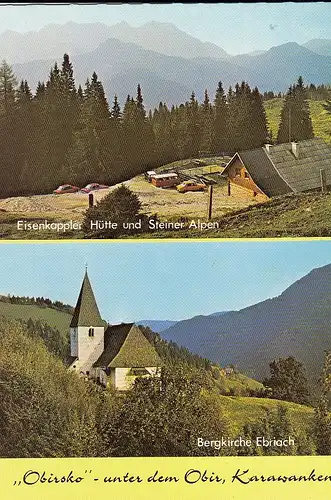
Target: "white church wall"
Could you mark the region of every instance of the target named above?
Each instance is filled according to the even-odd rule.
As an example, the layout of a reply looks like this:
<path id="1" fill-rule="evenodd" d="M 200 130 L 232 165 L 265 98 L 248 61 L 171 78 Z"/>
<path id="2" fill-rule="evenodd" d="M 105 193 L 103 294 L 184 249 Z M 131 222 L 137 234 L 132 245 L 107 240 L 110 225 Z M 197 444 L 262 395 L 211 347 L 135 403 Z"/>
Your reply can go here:
<path id="1" fill-rule="evenodd" d="M 146 367 L 146 369 L 152 377 L 153 376 L 160 376 L 161 374 L 161 369 L 158 367 Z"/>
<path id="2" fill-rule="evenodd" d="M 94 327 L 94 336 L 89 336 L 89 329 L 92 327 L 84 327 L 80 326 L 77 328 L 78 332 L 78 357 L 81 362 L 86 361 L 90 356 L 95 349 L 97 345 L 101 342 L 102 344 L 101 353 L 104 349 L 104 327 Z"/>

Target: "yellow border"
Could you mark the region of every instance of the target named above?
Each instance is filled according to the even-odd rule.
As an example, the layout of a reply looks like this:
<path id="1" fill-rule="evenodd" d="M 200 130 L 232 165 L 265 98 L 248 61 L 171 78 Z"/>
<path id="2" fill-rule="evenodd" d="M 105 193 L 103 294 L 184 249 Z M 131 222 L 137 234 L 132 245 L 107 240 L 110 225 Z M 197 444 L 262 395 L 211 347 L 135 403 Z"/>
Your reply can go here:
<path id="1" fill-rule="evenodd" d="M 94 499 L 98 498 L 123 499 L 199 499 L 205 498 L 222 499 L 291 499 L 295 498 L 306 499 L 331 499 L 331 466 L 329 457 L 227 457 L 213 458 L 130 458 L 94 459 L 81 458 L 73 459 L 16 459 L 0 460 L 2 498 L 9 500 L 13 499 L 22 500 Z M 105 477 L 112 478 L 120 477 L 122 482 L 104 482 Z M 54 483 L 54 476 L 64 477 L 64 482 Z M 83 478 L 80 482 L 66 482 L 70 472 L 71 480 Z M 26 481 L 34 484 L 24 484 L 23 477 L 29 471 L 34 471 L 26 476 Z M 163 482 L 148 480 L 154 476 L 155 479 L 163 476 Z M 127 479 L 132 476 L 133 482 L 124 482 L 124 477 L 128 472 Z M 280 476 L 289 478 L 284 482 L 283 480 L 273 481 Z M 47 478 L 44 483 L 36 481 L 43 476 Z M 137 483 L 137 475 L 142 482 Z M 306 479 L 297 480 L 304 475 Z M 53 482 L 46 482 L 49 477 Z"/>

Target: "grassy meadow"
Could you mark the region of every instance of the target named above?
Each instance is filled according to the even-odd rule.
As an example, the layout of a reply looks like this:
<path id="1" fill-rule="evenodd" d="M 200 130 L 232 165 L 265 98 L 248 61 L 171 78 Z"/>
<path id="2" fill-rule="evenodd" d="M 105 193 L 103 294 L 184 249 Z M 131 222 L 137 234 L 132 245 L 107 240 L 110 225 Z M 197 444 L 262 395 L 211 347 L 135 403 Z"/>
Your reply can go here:
<path id="1" fill-rule="evenodd" d="M 243 431 L 245 424 L 253 424 L 259 421 L 266 416 L 268 411 L 276 410 L 279 405 L 287 409 L 290 418 L 296 428 L 302 429 L 302 431 L 308 430 L 312 424 L 314 413 L 313 408 L 299 404 L 264 398 L 244 397 L 220 396 L 223 414 L 231 423 L 231 430 L 234 435 Z"/>
<path id="2" fill-rule="evenodd" d="M 72 317 L 70 314 L 47 307 L 40 307 L 30 304 L 25 305 L 8 303 L 0 301 L 0 317 L 3 316 L 10 320 L 22 320 L 26 321 L 30 318 L 34 321 L 39 320 L 45 322 L 50 326 L 57 329 L 64 338 L 66 338 L 69 331 L 69 327 Z"/>
<path id="3" fill-rule="evenodd" d="M 324 110 L 323 105 L 324 101 L 318 101 L 310 100 L 309 105 L 315 137 L 320 137 L 327 142 L 331 142 L 331 115 Z M 270 130 L 271 130 L 273 139 L 276 139 L 280 120 L 280 115 L 284 100 L 283 98 L 274 98 L 264 102 L 264 105 Z"/>

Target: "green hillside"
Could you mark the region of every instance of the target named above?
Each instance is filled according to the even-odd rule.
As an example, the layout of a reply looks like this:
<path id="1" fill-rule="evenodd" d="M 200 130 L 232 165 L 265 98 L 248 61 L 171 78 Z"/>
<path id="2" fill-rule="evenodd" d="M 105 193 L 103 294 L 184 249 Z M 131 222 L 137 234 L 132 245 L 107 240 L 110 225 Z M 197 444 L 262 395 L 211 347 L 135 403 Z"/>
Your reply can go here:
<path id="1" fill-rule="evenodd" d="M 310 192 L 306 193 L 290 194 L 242 209 L 233 211 L 226 215 L 216 219 L 219 224 L 219 229 L 207 229 L 202 232 L 197 229 L 187 229 L 180 231 L 160 231 L 153 234 L 153 238 L 236 238 L 268 238 L 291 237 L 331 237 L 331 221 L 330 217 L 331 207 L 331 193 Z M 150 237 L 150 235 L 140 235 L 139 237 Z"/>
<path id="2" fill-rule="evenodd" d="M 235 212 L 228 216 L 223 217 L 220 221 L 220 228 L 218 231 L 208 232 L 205 236 L 224 237 L 228 238 L 233 237 L 262 237 L 266 238 L 275 237 L 322 237 L 331 236 L 331 221 L 330 217 L 331 205 L 331 193 L 309 193 L 291 194 L 283 196 L 277 199 L 272 199 L 264 203 Z"/>
<path id="3" fill-rule="evenodd" d="M 323 138 L 326 142 L 331 142 L 331 115 L 323 109 L 323 103 L 326 101 L 316 101 L 310 100 L 309 103 L 313 127 L 315 136 Z M 269 126 L 272 132 L 272 137 L 276 139 L 279 125 L 281 109 L 282 109 L 284 98 L 276 98 L 265 101 L 264 105 L 267 116 Z"/>
<path id="4" fill-rule="evenodd" d="M 52 327 L 57 328 L 65 339 L 69 330 L 69 326 L 71 319 L 71 315 L 48 307 L 40 307 L 33 305 L 27 305 L 13 304 L 0 301 L 0 315 L 8 319 L 18 319 L 26 321 L 30 318 L 35 321 L 38 320 L 43 321 Z"/>
<path id="5" fill-rule="evenodd" d="M 300 445 L 300 454 L 312 454 L 315 450 L 313 442 L 302 451 L 301 442 L 308 442 L 312 440 L 313 409 L 301 405 L 257 398 L 220 396 L 205 388 L 201 391 L 201 384 L 193 371 L 170 370 L 165 374 L 166 389 L 161 392 L 159 383 L 153 379 L 149 382 L 142 380 L 123 396 L 109 391 L 102 391 L 66 369 L 61 362 L 49 354 L 39 339 L 30 337 L 22 325 L 14 321 L 0 318 L 0 331 L 6 332 L 0 344 L 0 376 L 4 383 L 0 384 L 0 396 L 4 403 L 0 409 L 0 419 L 3 438 L 0 448 L 0 457 L 23 457 L 146 456 L 179 456 L 217 454 L 213 449 L 202 450 L 196 446 L 195 436 L 201 436 L 201 430 L 208 436 L 223 436 L 236 437 L 246 431 L 245 424 L 259 425 L 270 422 L 280 406 L 287 410 L 284 420 Z M 279 423 L 276 431 L 281 433 L 283 427 Z M 232 449 L 230 455 L 238 452 Z M 61 426 L 61 435 L 57 432 Z"/>
<path id="6" fill-rule="evenodd" d="M 223 374 L 221 369 L 219 370 L 220 376 L 214 380 L 216 387 L 220 390 L 222 394 L 226 395 L 230 394 L 234 396 L 244 396 L 248 395 L 249 391 L 256 391 L 261 390 L 265 387 L 261 383 L 240 373 L 235 372 L 228 375 Z"/>
<path id="7" fill-rule="evenodd" d="M 265 417 L 268 411 L 276 410 L 279 405 L 287 409 L 293 425 L 303 431 L 307 430 L 311 426 L 313 418 L 314 412 L 313 408 L 298 404 L 281 401 L 273 399 L 248 397 L 242 397 L 220 396 L 221 400 L 222 408 L 224 415 L 228 418 L 231 423 L 231 429 L 234 434 L 242 432 L 244 425 L 250 423 L 254 423 Z"/>

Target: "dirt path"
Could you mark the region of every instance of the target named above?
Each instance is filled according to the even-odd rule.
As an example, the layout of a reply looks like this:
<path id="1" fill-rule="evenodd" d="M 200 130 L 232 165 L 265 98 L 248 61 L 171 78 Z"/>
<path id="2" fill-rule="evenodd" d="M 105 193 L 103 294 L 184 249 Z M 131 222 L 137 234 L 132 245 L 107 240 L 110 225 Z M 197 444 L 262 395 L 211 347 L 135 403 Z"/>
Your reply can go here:
<path id="1" fill-rule="evenodd" d="M 0 200 L 0 209 L 3 209 L 9 212 L 22 213 L 31 212 L 29 213 L 36 212 L 40 213 L 45 212 L 49 212 L 62 214 L 81 213 L 88 207 L 88 195 L 84 193 L 72 193 L 57 195 L 55 194 L 39 195 L 23 197 L 13 197 Z M 113 186 L 112 188 L 100 190 L 94 193 L 94 199 L 98 201 L 110 191 L 116 188 L 118 186 Z"/>
<path id="2" fill-rule="evenodd" d="M 145 181 L 144 176 L 138 176 L 123 183 L 139 196 L 142 204 L 142 211 L 150 215 L 157 213 L 160 218 L 193 217 L 205 217 L 207 213 L 208 193 L 197 192 L 181 194 L 174 189 L 160 189 Z M 13 213 L 50 214 L 79 219 L 88 206 L 88 195 L 83 193 L 73 193 L 58 195 L 53 194 L 22 197 L 14 197 L 0 200 L 0 209 Z M 233 185 L 231 197 L 227 196 L 227 186 L 215 186 L 213 198 L 213 217 L 219 217 L 234 210 L 238 210 L 260 201 L 258 197 L 254 198 L 250 192 Z M 106 189 L 94 192 L 94 198 L 97 202 L 119 185 Z"/>

